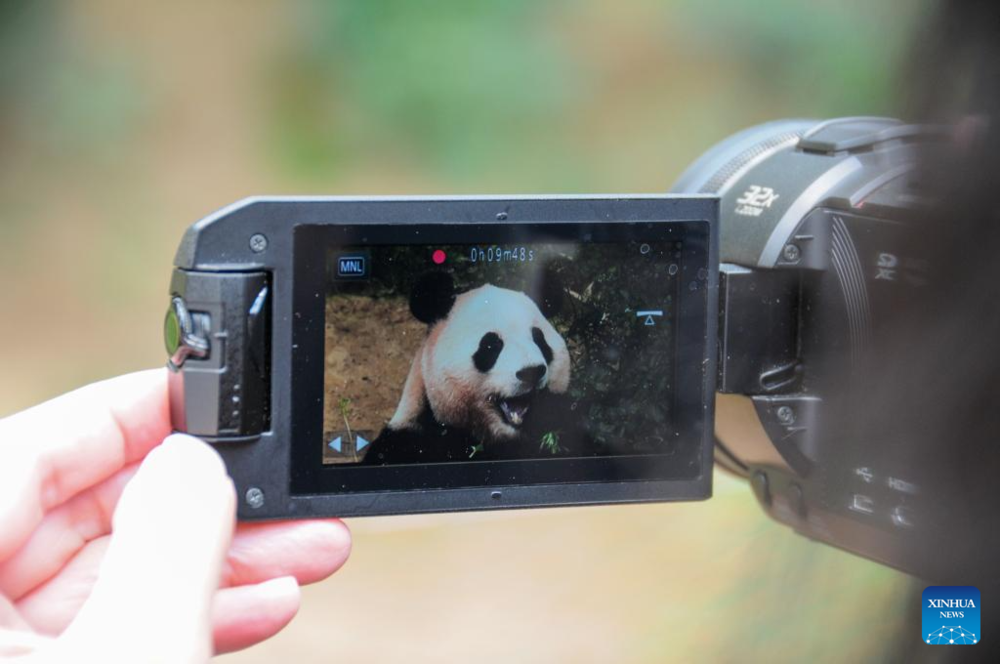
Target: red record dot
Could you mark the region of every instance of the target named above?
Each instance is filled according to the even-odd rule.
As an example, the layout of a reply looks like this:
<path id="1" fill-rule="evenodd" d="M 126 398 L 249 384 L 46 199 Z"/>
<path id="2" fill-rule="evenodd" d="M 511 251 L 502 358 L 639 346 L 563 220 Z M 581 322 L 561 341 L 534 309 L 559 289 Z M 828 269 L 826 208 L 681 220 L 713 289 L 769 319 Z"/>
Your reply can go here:
<path id="1" fill-rule="evenodd" d="M 439 265 L 444 263 L 446 259 L 446 253 L 442 250 L 439 249 L 434 251 L 432 255 L 432 259 L 434 263 Z"/>

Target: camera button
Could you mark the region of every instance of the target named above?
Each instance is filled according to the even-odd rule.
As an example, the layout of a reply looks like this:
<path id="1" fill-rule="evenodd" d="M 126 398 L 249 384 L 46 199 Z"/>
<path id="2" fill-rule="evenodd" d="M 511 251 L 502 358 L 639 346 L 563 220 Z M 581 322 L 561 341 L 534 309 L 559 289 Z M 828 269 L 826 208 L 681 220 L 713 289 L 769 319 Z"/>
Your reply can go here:
<path id="1" fill-rule="evenodd" d="M 751 478 L 751 487 L 759 502 L 765 507 L 770 507 L 772 500 L 769 483 L 767 476 L 763 471 L 756 471 Z"/>
<path id="2" fill-rule="evenodd" d="M 173 297 L 164 320 L 164 340 L 171 367 L 178 370 L 189 357 L 204 359 L 208 357 L 210 349 L 210 343 L 207 334 L 209 326 L 209 317 L 205 314 L 193 314 L 188 310 L 183 298 Z"/>

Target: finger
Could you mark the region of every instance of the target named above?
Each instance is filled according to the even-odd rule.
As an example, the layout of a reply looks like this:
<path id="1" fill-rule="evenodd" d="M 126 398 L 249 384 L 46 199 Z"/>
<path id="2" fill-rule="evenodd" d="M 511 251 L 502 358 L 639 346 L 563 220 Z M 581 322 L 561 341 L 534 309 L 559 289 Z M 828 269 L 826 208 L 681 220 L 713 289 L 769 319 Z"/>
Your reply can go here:
<path id="1" fill-rule="evenodd" d="M 78 494 L 66 502 L 48 512 L 21 547 L 0 564 L 0 594 L 14 600 L 19 599 L 64 570 L 89 542 L 107 535 L 111 532 L 112 513 L 124 488 L 138 468 L 139 464 L 132 464 L 92 488 Z"/>
<path id="2" fill-rule="evenodd" d="M 243 524 L 238 527 L 223 567 L 221 586 L 243 586 L 285 576 L 293 577 L 300 584 L 312 583 L 327 577 L 342 566 L 350 553 L 351 543 L 349 530 L 341 521 L 332 520 Z M 59 573 L 25 595 L 17 603 L 17 610 L 35 630 L 51 635 L 58 635 L 69 625 L 90 593 L 109 538 L 105 535 L 89 541 L 60 569 Z M 45 518 L 54 516 L 58 509 Z M 39 552 L 45 547 L 38 545 Z"/>
<path id="3" fill-rule="evenodd" d="M 31 630 L 30 626 L 26 619 L 21 615 L 17 607 L 5 597 L 0 596 L 0 632 L 5 629 L 16 630 Z"/>
<path id="4" fill-rule="evenodd" d="M 62 633 L 71 622 L 90 595 L 97 578 L 101 563 L 111 538 L 106 535 L 89 542 L 74 556 L 58 575 L 21 599 L 16 604 L 17 611 L 34 631 L 51 636 L 56 636 Z"/>
<path id="5" fill-rule="evenodd" d="M 280 577 L 259 584 L 222 589 L 215 593 L 212 608 L 212 632 L 213 648 L 216 654 L 230 652 L 251 646 L 275 635 L 293 619 L 299 609 L 301 596 L 299 586 L 294 577 Z M 0 657 L 24 655 L 40 650 L 51 643 L 49 639 L 31 631 L 27 624 L 19 621 L 6 622 L 0 617 Z M 103 538 L 88 545 L 88 549 L 97 549 L 108 538 Z M 0 596 L 0 616 L 3 616 L 2 598 Z"/>
<path id="6" fill-rule="evenodd" d="M 342 566 L 351 552 L 351 538 L 347 526 L 337 519 L 284 521 L 240 525 L 228 554 L 223 573 L 223 585 L 245 585 L 287 575 L 294 576 L 300 584 L 308 584 L 326 578 Z M 48 513 L 20 549 L 0 564 L 0 594 L 17 601 L 54 578 L 91 541 L 111 532 L 111 517 L 123 488 L 139 466 L 134 463 L 94 487 L 77 495 Z"/>
<path id="7" fill-rule="evenodd" d="M 214 649 L 217 654 L 245 648 L 271 637 L 287 625 L 297 613 L 300 603 L 300 588 L 294 577 L 281 577 L 258 584 L 222 589 L 216 593 L 213 609 L 213 633 Z"/>
<path id="8" fill-rule="evenodd" d="M 236 586 L 255 583 L 283 576 L 292 576 L 302 585 L 316 582 L 331 575 L 345 563 L 351 551 L 351 537 L 347 526 L 338 519 L 241 524 L 230 548 L 224 567 L 223 577 L 225 585 Z"/>
<path id="9" fill-rule="evenodd" d="M 47 511 L 81 491 L 105 479 L 129 463 L 139 460 L 170 432 L 170 421 L 165 370 L 153 370 L 129 375 L 90 385 L 0 421 L 0 442 L 3 446 L 4 461 L 0 466 L 0 561 L 18 549 Z"/>
<path id="10" fill-rule="evenodd" d="M 210 620 L 212 599 L 219 583 L 223 560 L 232 536 L 235 510 L 235 493 L 220 457 L 207 445 L 189 436 L 173 435 L 149 455 L 123 493 L 113 517 L 113 533 L 91 595 L 57 643 L 77 660 L 92 658 L 117 661 L 134 661 L 151 657 L 161 661 L 182 662 L 205 661 L 211 654 Z"/>
<path id="11" fill-rule="evenodd" d="M 215 653 L 229 652 L 247 647 L 272 636 L 282 629 L 296 615 L 300 602 L 300 589 L 294 577 L 288 576 L 273 579 L 257 584 L 222 589 L 216 592 L 212 607 L 212 629 Z M 89 543 L 66 569 L 57 590 L 49 585 L 30 595 L 17 605 L 17 621 L 12 621 L 8 626 L 56 637 L 65 629 L 89 595 L 96 577 L 97 566 L 92 563 L 101 557 L 109 539 L 105 537 Z"/>

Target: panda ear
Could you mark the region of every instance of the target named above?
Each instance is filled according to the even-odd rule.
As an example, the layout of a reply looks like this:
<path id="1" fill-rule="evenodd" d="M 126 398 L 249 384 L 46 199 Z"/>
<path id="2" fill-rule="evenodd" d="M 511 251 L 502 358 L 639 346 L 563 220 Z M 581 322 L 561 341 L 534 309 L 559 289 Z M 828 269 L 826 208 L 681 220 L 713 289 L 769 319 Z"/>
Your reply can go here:
<path id="1" fill-rule="evenodd" d="M 562 309 L 565 298 L 565 289 L 561 279 L 552 269 L 546 269 L 539 273 L 533 281 L 526 294 L 534 301 L 543 315 L 547 318 L 558 314 Z"/>
<path id="2" fill-rule="evenodd" d="M 410 309 L 415 318 L 430 325 L 446 317 L 454 304 L 456 296 L 454 283 L 452 278 L 449 274 L 442 272 L 429 272 L 420 277 L 410 293 Z"/>

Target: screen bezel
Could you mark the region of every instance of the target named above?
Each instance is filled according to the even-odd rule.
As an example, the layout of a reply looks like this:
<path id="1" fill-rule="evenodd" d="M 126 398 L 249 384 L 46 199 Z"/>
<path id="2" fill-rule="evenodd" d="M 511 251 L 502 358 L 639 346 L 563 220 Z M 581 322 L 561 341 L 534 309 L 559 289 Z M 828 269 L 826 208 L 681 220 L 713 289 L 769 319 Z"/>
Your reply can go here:
<path id="1" fill-rule="evenodd" d="M 291 459 L 290 496 L 454 491 L 522 487 L 535 489 L 549 485 L 566 488 L 579 484 L 677 485 L 679 498 L 697 497 L 697 487 L 704 487 L 706 497 L 710 484 L 711 407 L 710 364 L 704 361 L 715 346 L 711 342 L 710 307 L 713 297 L 712 232 L 711 224 L 705 220 L 662 220 L 619 221 L 589 220 L 559 221 L 522 221 L 502 223 L 412 223 L 312 224 L 295 226 L 292 258 L 293 299 L 291 367 Z M 684 455 L 641 455 L 401 465 L 323 465 L 322 458 L 324 344 L 327 254 L 332 247 L 349 246 L 464 244 L 529 244 L 547 242 L 668 242 L 683 241 L 682 283 L 699 283 L 697 290 L 678 289 L 676 347 L 685 351 L 678 353 L 676 399 L 678 428 L 682 430 Z"/>

